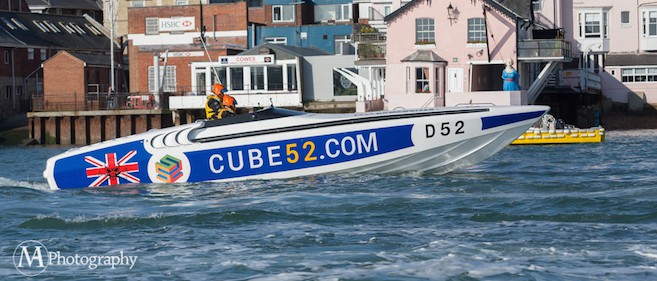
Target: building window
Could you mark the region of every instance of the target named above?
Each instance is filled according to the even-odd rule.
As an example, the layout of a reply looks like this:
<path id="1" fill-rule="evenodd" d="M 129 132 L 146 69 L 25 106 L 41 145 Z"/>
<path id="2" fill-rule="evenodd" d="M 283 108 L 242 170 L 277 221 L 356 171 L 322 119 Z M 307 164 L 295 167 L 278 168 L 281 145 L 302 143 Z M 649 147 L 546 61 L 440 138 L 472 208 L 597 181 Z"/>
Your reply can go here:
<path id="1" fill-rule="evenodd" d="M 333 76 L 334 96 L 357 96 L 357 88 L 355 84 L 350 80 L 341 74 L 336 71 L 333 71 Z M 347 69 L 355 73 L 358 71 L 353 68 L 349 68 Z"/>
<path id="2" fill-rule="evenodd" d="M 628 11 L 621 11 L 621 25 L 624 26 L 629 26 L 630 24 L 630 12 Z"/>
<path id="3" fill-rule="evenodd" d="M 468 34 L 467 43 L 475 44 L 478 43 L 486 43 L 487 41 L 486 32 L 486 28 L 484 18 L 469 18 L 468 21 Z"/>
<path id="4" fill-rule="evenodd" d="M 314 5 L 314 18 L 316 22 L 341 21 L 349 21 L 351 18 L 351 4 L 333 4 L 329 5 Z"/>
<path id="5" fill-rule="evenodd" d="M 11 99 L 12 87 L 13 86 L 6 86 L 5 99 Z"/>
<path id="6" fill-rule="evenodd" d="M 275 5 L 273 6 L 272 7 L 272 21 L 275 22 L 290 22 L 294 21 L 294 5 Z"/>
<path id="7" fill-rule="evenodd" d="M 178 5 L 188 5 L 188 0 L 176 0 L 175 4 Z"/>
<path id="8" fill-rule="evenodd" d="M 335 46 L 335 54 L 347 55 L 350 54 L 355 54 L 355 50 L 354 46 L 351 45 L 351 42 L 350 35 L 336 35 L 334 38 L 335 43 L 334 48 Z"/>
<path id="9" fill-rule="evenodd" d="M 390 5 L 384 5 L 384 17 L 387 16 L 392 13 L 392 6 Z"/>
<path id="10" fill-rule="evenodd" d="M 425 68 L 423 67 L 421 68 L 416 68 L 416 87 L 415 92 L 418 93 L 430 93 L 429 78 L 429 68 Z"/>
<path id="11" fill-rule="evenodd" d="M 132 3 L 132 7 L 145 7 L 145 6 L 144 2 L 146 1 L 140 0 L 133 0 Z"/>
<path id="12" fill-rule="evenodd" d="M 5 50 L 4 53 L 4 62 L 5 64 L 9 64 L 10 58 L 9 53 L 10 52 Z"/>
<path id="13" fill-rule="evenodd" d="M 264 38 L 265 43 L 278 44 L 283 45 L 287 45 L 287 38 L 285 37 L 268 37 Z"/>
<path id="14" fill-rule="evenodd" d="M 40 57 L 41 61 L 45 61 L 47 58 L 47 50 L 45 49 L 40 49 Z"/>
<path id="15" fill-rule="evenodd" d="M 176 66 L 166 66 L 166 71 L 164 71 L 164 66 L 160 66 L 159 69 L 160 79 L 160 83 L 164 82 L 160 86 L 163 92 L 176 92 Z M 149 65 L 148 72 L 148 83 L 150 92 L 156 92 L 159 90 L 155 88 L 154 73 L 154 67 Z"/>
<path id="16" fill-rule="evenodd" d="M 288 64 L 287 67 L 287 89 L 288 91 L 297 90 L 298 85 L 297 76 L 297 71 L 296 64 Z"/>
<path id="17" fill-rule="evenodd" d="M 85 23 L 85 26 L 95 35 L 101 35 L 102 33 L 95 27 L 89 24 Z"/>
<path id="18" fill-rule="evenodd" d="M 336 20 L 339 21 L 347 21 L 351 19 L 351 4 L 341 4 L 340 7 L 336 16 Z"/>
<path id="19" fill-rule="evenodd" d="M 434 91 L 435 93 L 439 93 L 442 91 L 439 91 L 440 87 L 440 83 L 439 70 L 441 70 L 437 67 L 435 67 L 434 70 Z"/>
<path id="20" fill-rule="evenodd" d="M 416 21 L 416 43 L 423 44 L 431 44 L 435 43 L 434 26 L 434 19 L 430 18 L 417 18 Z"/>
<path id="21" fill-rule="evenodd" d="M 4 18 L 1 18 L 4 23 L 12 30 L 14 30 L 18 28 L 7 19 L 3 17 Z"/>
<path id="22" fill-rule="evenodd" d="M 608 38 L 607 12 L 583 12 L 579 14 L 579 34 L 580 38 Z"/>
<path id="23" fill-rule="evenodd" d="M 274 65 L 272 66 L 267 66 L 267 80 L 268 90 L 283 90 L 284 86 L 283 79 L 283 67 L 280 65 Z"/>
<path id="24" fill-rule="evenodd" d="M 230 71 L 230 82 L 229 86 L 230 90 L 244 90 L 244 71 L 242 67 L 231 67 L 229 73 Z"/>
<path id="25" fill-rule="evenodd" d="M 159 34 L 159 18 L 147 18 L 145 19 L 146 23 L 146 34 L 151 34 L 149 35 L 155 34 Z"/>
<path id="26" fill-rule="evenodd" d="M 649 68 L 626 68 L 621 70 L 622 82 L 657 82 L 657 67 L 653 67 Z"/>
<path id="27" fill-rule="evenodd" d="M 264 67 L 251 67 L 250 69 L 251 81 L 251 90 L 263 90 L 265 89 L 264 72 Z"/>
<path id="28" fill-rule="evenodd" d="M 646 11 L 644 12 L 643 13 L 643 36 L 646 37 L 650 37 L 657 36 L 657 11 Z"/>
<path id="29" fill-rule="evenodd" d="M 531 3 L 533 6 L 533 11 L 538 12 L 542 11 L 541 10 L 541 0 L 532 0 Z"/>
<path id="30" fill-rule="evenodd" d="M 27 56 L 28 60 L 34 60 L 34 54 L 35 50 L 32 48 L 28 48 L 27 51 Z"/>

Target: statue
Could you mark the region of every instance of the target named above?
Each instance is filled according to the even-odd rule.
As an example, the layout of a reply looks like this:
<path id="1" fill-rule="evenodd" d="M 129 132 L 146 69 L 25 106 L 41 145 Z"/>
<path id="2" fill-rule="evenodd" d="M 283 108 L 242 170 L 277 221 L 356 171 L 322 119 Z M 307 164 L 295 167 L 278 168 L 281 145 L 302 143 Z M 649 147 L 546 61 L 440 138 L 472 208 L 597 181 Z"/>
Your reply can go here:
<path id="1" fill-rule="evenodd" d="M 503 90 L 506 91 L 519 91 L 520 89 L 518 82 L 519 78 L 519 74 L 518 73 L 513 67 L 513 61 L 512 59 L 508 59 L 506 63 L 506 68 L 503 70 L 501 78 L 502 78 L 504 82 L 503 85 Z"/>

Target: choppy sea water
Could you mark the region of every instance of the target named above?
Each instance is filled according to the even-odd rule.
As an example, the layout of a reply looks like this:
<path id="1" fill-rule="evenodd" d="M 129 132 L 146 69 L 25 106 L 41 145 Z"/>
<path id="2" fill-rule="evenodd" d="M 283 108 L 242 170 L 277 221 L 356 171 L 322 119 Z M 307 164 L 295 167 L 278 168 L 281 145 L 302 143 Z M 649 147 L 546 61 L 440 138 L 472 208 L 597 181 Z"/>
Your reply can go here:
<path id="1" fill-rule="evenodd" d="M 330 175 L 283 180 L 173 185 L 145 185 L 106 189 L 90 189 L 50 192 L 42 173 L 47 158 L 66 149 L 49 147 L 3 147 L 0 152 L 0 279 L 29 280 L 21 272 L 36 275 L 33 280 L 434 280 L 657 280 L 657 131 L 610 131 L 604 144 L 538 146 L 510 146 L 479 165 L 441 176 L 395 175 Z M 15 255 L 22 252 L 19 244 L 34 240 L 48 249 L 42 255 L 60 254 L 61 259 L 38 271 L 35 246 L 26 251 L 33 264 L 17 271 Z M 136 256 L 135 265 L 117 264 L 113 269 L 101 257 L 115 257 Z M 98 267 L 91 268 L 91 256 L 97 256 Z"/>

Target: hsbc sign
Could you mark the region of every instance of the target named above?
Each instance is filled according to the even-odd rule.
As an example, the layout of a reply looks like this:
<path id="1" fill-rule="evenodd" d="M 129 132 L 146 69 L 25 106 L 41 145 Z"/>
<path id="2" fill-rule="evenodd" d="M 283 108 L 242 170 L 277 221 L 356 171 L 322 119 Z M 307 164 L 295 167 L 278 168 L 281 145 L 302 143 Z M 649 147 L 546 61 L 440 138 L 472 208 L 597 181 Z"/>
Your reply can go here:
<path id="1" fill-rule="evenodd" d="M 174 18 L 159 18 L 159 32 L 184 31 L 195 30 L 195 17 L 176 17 Z"/>

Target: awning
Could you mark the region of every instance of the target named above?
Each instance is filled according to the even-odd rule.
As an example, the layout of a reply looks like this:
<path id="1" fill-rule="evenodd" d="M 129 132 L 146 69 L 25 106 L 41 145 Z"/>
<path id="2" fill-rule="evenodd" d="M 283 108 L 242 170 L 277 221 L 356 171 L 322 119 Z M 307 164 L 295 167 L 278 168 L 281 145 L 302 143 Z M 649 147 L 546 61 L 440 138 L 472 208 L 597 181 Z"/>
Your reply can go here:
<path id="1" fill-rule="evenodd" d="M 401 60 L 403 62 L 438 62 L 445 63 L 448 62 L 436 54 L 432 51 L 428 50 L 416 50 L 415 52 Z"/>
<path id="2" fill-rule="evenodd" d="M 607 54 L 605 62 L 605 66 L 626 66 L 649 65 L 657 65 L 657 54 Z"/>

